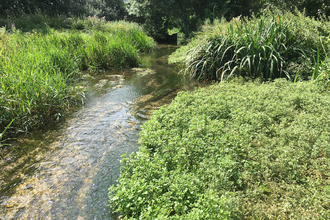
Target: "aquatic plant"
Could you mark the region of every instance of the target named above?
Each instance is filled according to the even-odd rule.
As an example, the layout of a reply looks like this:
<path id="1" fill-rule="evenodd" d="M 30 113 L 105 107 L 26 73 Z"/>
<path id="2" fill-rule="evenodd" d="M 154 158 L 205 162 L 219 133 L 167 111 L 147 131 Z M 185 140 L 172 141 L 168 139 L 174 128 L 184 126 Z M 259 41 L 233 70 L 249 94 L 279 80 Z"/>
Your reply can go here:
<path id="1" fill-rule="evenodd" d="M 292 83 L 283 79 L 277 79 L 273 82 L 263 83 L 256 81 L 248 82 L 242 79 L 236 79 L 192 92 L 181 92 L 169 106 L 165 106 L 154 112 L 150 120 L 144 124 L 140 136 L 140 150 L 135 154 L 123 157 L 120 177 L 117 185 L 110 188 L 109 194 L 112 211 L 121 214 L 123 219 L 330 219 L 330 189 L 329 185 L 330 167 L 330 119 L 327 115 L 330 111 L 330 92 L 320 92 L 320 88 L 312 81 Z"/>

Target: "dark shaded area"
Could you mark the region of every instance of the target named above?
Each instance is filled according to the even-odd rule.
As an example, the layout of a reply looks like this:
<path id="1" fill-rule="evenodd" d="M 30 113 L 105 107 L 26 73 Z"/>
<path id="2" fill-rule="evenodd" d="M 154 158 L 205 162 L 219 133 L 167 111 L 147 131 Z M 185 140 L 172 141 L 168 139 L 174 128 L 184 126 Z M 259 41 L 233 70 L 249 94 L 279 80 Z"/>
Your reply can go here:
<path id="1" fill-rule="evenodd" d="M 157 39 L 165 39 L 169 30 L 173 28 L 178 28 L 186 37 L 190 37 L 194 31 L 197 31 L 207 18 L 212 22 L 216 18 L 225 17 L 228 21 L 235 17 L 242 16 L 250 16 L 253 14 L 259 15 L 264 9 L 269 8 L 273 10 L 278 9 L 284 11 L 294 11 L 296 7 L 300 11 L 305 11 L 306 16 L 320 17 L 322 16 L 330 16 L 330 0 L 319 0 L 315 1 L 309 0 L 304 1 L 298 0 L 289 1 L 285 0 L 280 1 L 270 0 L 192 0 L 183 1 L 179 0 L 164 1 L 160 0 L 127 0 L 127 10 L 129 15 L 129 19 L 137 22 L 143 24 L 147 33 Z"/>
<path id="2" fill-rule="evenodd" d="M 106 20 L 118 20 L 124 18 L 125 14 L 124 2 L 121 0 L 16 0 L 12 1 L 0 1 L 0 17 L 5 18 L 16 16 L 20 16 L 23 14 L 35 14 L 39 13 L 44 14 L 55 16 L 61 15 L 70 16 L 92 16 L 105 17 Z"/>
<path id="3" fill-rule="evenodd" d="M 168 34 L 163 37 L 165 38 L 158 38 L 154 39 L 157 40 L 155 41 L 162 44 L 166 43 L 167 44 L 175 44 L 175 45 L 177 44 L 177 40 L 178 40 L 177 34 L 169 35 Z"/>

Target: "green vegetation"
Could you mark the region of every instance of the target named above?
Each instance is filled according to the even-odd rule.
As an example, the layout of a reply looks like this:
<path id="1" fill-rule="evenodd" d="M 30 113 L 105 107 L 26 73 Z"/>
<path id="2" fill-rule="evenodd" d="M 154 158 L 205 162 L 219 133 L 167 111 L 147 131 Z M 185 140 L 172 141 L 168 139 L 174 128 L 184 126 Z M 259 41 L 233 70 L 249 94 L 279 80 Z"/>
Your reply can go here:
<path id="1" fill-rule="evenodd" d="M 61 0 L 12 0 L 8 1 L 0 1 L 0 25 L 1 23 L 1 18 L 5 19 L 9 17 L 17 17 L 28 14 L 33 14 L 40 13 L 44 15 L 46 14 L 55 17 L 59 15 L 64 16 L 92 16 L 105 17 L 106 21 L 118 20 L 122 20 L 126 13 L 124 6 L 124 2 L 120 0 Z"/>
<path id="2" fill-rule="evenodd" d="M 168 30 L 175 28 L 179 30 L 187 37 L 191 34 L 192 31 L 196 30 L 203 20 L 207 18 L 213 20 L 214 18 L 224 16 L 233 13 L 231 6 L 235 4 L 225 0 L 208 0 L 201 2 L 198 0 L 183 1 L 177 0 L 172 1 L 152 0 L 127 0 L 127 10 L 130 18 L 143 24 L 144 29 L 149 35 L 158 39 L 162 39 L 168 34 Z M 236 5 L 244 5 L 244 3 L 239 3 Z"/>
<path id="3" fill-rule="evenodd" d="M 188 45 L 179 49 L 171 58 L 171 62 L 181 64 L 186 74 L 201 80 L 229 80 L 191 93 L 181 92 L 170 106 L 160 108 L 143 127 L 140 140 L 140 151 L 122 160 L 122 173 L 117 186 L 110 187 L 109 194 L 112 209 L 127 219 L 330 219 L 330 189 L 329 185 L 330 169 L 330 120 L 328 116 L 330 111 L 330 59 L 328 55 L 330 48 L 330 8 L 327 0 L 251 0 L 247 1 L 207 0 L 172 1 L 148 0 L 128 0 L 124 3 L 120 0 L 39 0 L 15 0 L 0 3 L 0 139 L 0 146 L 5 135 L 29 131 L 49 122 L 58 120 L 71 105 L 80 102 L 84 95 L 83 90 L 75 82 L 82 70 L 98 71 L 103 69 L 139 66 L 138 52 L 148 51 L 155 47 L 154 41 L 143 33 L 138 25 L 125 22 L 107 22 L 111 20 L 126 19 L 140 23 L 146 33 L 158 39 L 164 38 L 169 32 L 178 33 L 187 37 L 195 36 Z M 200 32 L 194 34 L 206 20 Z M 235 75 L 243 78 L 231 80 Z M 285 12 L 297 8 L 294 13 Z M 88 18 L 79 19 L 82 15 Z M 277 79 L 283 77 L 290 79 Z"/>
<path id="4" fill-rule="evenodd" d="M 296 15 L 288 12 L 284 13 L 273 13 L 268 11 L 264 15 L 245 20 L 245 18 L 240 19 L 234 19 L 230 22 L 220 21 L 216 21 L 213 25 L 206 23 L 201 33 L 187 45 L 170 57 L 170 62 L 182 62 L 185 69 L 185 73 L 195 78 L 205 80 L 222 80 L 232 76 L 238 76 L 269 79 L 284 77 L 294 80 L 297 74 L 303 79 L 310 77 L 314 71 L 312 67 L 316 67 L 317 72 L 323 72 L 319 68 L 326 68 L 325 63 L 329 62 L 327 55 L 330 49 L 330 22 L 325 18 L 316 19 L 306 17 L 296 10 Z"/>
<path id="5" fill-rule="evenodd" d="M 126 6 L 129 18 L 142 24 L 146 32 L 151 36 L 157 39 L 164 38 L 168 32 L 174 28 L 178 28 L 185 37 L 191 37 L 194 31 L 198 30 L 198 29 L 207 18 L 212 22 L 215 19 L 223 17 L 228 20 L 238 16 L 249 17 L 253 14 L 259 15 L 262 14 L 265 9 L 272 9 L 277 8 L 282 11 L 292 11 L 296 8 L 300 11 L 305 11 L 307 16 L 315 17 L 330 16 L 330 9 L 328 0 L 279 0 L 255 0 L 241 1 L 219 0 L 188 0 L 184 1 L 178 0 L 167 1 L 155 0 L 126 0 Z"/>
<path id="6" fill-rule="evenodd" d="M 315 17 L 326 16 L 330 16 L 330 9 L 328 0 L 255 0 L 241 1 L 219 0 L 186 0 L 184 1 L 176 0 L 167 1 L 155 0 L 78 0 L 18 0 L 13 0 L 9 1 L 0 1 L 0 26 L 2 26 L 1 18 L 5 19 L 13 17 L 17 17 L 39 13 L 57 17 L 58 15 L 67 17 L 84 16 L 93 16 L 104 17 L 108 21 L 128 19 L 140 23 L 149 35 L 156 38 L 164 38 L 168 30 L 175 28 L 179 29 L 186 37 L 191 36 L 192 33 L 198 29 L 205 19 L 209 19 L 212 21 L 217 18 L 225 17 L 228 20 L 238 16 L 251 16 L 253 13 L 259 15 L 265 8 L 277 8 L 283 11 L 292 11 L 296 8 L 300 11 L 305 11 L 307 16 Z"/>
<path id="7" fill-rule="evenodd" d="M 185 92 L 179 94 L 172 104 L 155 111 L 151 119 L 144 125 L 140 135 L 140 150 L 135 154 L 123 158 L 121 174 L 118 185 L 110 187 L 109 194 L 112 211 L 122 214 L 122 219 L 330 219 L 330 189 L 329 185 L 330 167 L 330 153 L 329 149 L 330 131 L 328 115 L 330 109 L 329 76 L 330 25 L 329 18 L 320 15 L 318 19 L 307 17 L 297 10 L 293 13 L 267 10 L 259 16 L 237 17 L 228 22 L 224 19 L 207 20 L 199 33 L 186 46 L 182 47 L 170 56 L 170 62 L 181 64 L 185 73 L 197 79 L 223 81 L 215 85 L 191 93 Z M 284 3 L 282 8 L 291 7 Z"/>
<path id="8" fill-rule="evenodd" d="M 123 215 L 127 219 L 326 219 L 330 218 L 330 189 L 329 185 L 330 167 L 330 120 L 328 116 L 330 111 L 330 93 L 321 91 L 313 81 L 293 83 L 281 79 L 274 82 L 262 83 L 257 81 L 249 82 L 242 80 L 226 81 L 210 87 L 201 89 L 191 93 L 183 92 L 168 106 L 155 111 L 150 121 L 144 124 L 141 134 L 139 152 L 122 160 L 122 173 L 117 186 L 111 186 L 109 194 L 112 208 Z"/>
<path id="9" fill-rule="evenodd" d="M 73 29 L 65 31 L 59 31 L 45 27 L 40 33 L 35 31 L 26 33 L 20 32 L 14 24 L 5 32 L 0 33 L 0 131 L 4 130 L 11 121 L 15 119 L 7 131 L 7 135 L 19 132 L 26 132 L 50 121 L 57 121 L 71 105 L 82 99 L 84 95 L 82 90 L 79 86 L 75 86 L 75 82 L 79 77 L 80 71 L 86 70 L 95 71 L 114 67 L 118 68 L 133 67 L 140 65 L 138 53 L 151 50 L 155 47 L 154 41 L 143 33 L 141 29 L 137 24 L 125 22 L 107 22 L 96 17 L 89 17 L 83 20 L 77 19 L 71 22 L 72 27 L 82 27 L 83 31 Z"/>

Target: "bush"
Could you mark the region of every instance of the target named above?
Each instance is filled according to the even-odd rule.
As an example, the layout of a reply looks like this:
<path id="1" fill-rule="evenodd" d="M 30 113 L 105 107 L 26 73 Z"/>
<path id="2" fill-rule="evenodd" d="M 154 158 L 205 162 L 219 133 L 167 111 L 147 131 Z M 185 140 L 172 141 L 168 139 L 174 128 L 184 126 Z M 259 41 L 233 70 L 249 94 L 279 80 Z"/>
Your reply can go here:
<path id="1" fill-rule="evenodd" d="M 294 84 L 282 79 L 272 83 L 246 82 L 239 80 L 221 83 L 192 93 L 181 92 L 171 105 L 156 110 L 149 122 L 144 124 L 141 133 L 139 152 L 127 158 L 123 157 L 121 174 L 118 185 L 111 187 L 109 193 L 112 210 L 122 214 L 125 219 L 326 219 L 330 218 L 330 189 L 329 185 L 330 167 L 330 120 L 328 116 L 330 109 L 330 93 L 321 91 L 318 86 L 310 82 L 301 82 Z"/>
<path id="2" fill-rule="evenodd" d="M 329 27 L 330 23 L 324 17 L 319 20 L 306 17 L 296 10 L 296 15 L 288 12 L 284 13 L 275 13 L 267 12 L 258 18 L 253 17 L 244 21 L 245 17 L 240 20 L 238 18 L 227 24 L 223 22 L 217 23 L 210 28 L 204 28 L 200 37 L 192 41 L 193 45 L 188 45 L 189 51 L 182 49 L 169 58 L 171 62 L 182 61 L 185 68 L 185 73 L 195 78 L 205 80 L 222 80 L 234 76 L 240 76 L 256 78 L 260 77 L 267 80 L 282 77 L 286 77 L 293 80 L 298 72 L 300 78 L 305 79 L 310 76 L 314 66 L 318 65 L 316 57 L 319 56 L 319 60 L 323 60 L 330 49 L 329 38 Z M 186 56 L 186 58 L 179 58 Z"/>

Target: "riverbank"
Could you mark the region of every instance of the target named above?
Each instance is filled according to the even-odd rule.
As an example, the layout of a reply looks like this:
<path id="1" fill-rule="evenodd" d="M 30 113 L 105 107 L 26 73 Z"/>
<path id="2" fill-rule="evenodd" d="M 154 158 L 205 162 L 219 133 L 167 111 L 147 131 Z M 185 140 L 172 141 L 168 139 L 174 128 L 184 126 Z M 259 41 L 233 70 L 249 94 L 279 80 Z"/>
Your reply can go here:
<path id="1" fill-rule="evenodd" d="M 71 106 L 84 102 L 84 88 L 75 83 L 79 79 L 81 71 L 87 70 L 91 72 L 103 71 L 112 68 L 119 68 L 136 67 L 140 65 L 139 53 L 153 50 L 156 45 L 154 41 L 142 32 L 141 28 L 137 24 L 126 22 L 106 22 L 103 18 L 89 17 L 74 22 L 71 29 L 53 29 L 45 26 L 40 30 L 34 29 L 30 32 L 23 32 L 13 24 L 8 28 L 0 33 L 0 56 L 4 58 L 0 60 L 0 129 L 1 133 L 10 124 L 3 136 L 2 140 L 10 136 L 14 136 L 19 133 L 25 133 L 37 128 L 44 124 L 53 123 L 59 120 Z"/>

